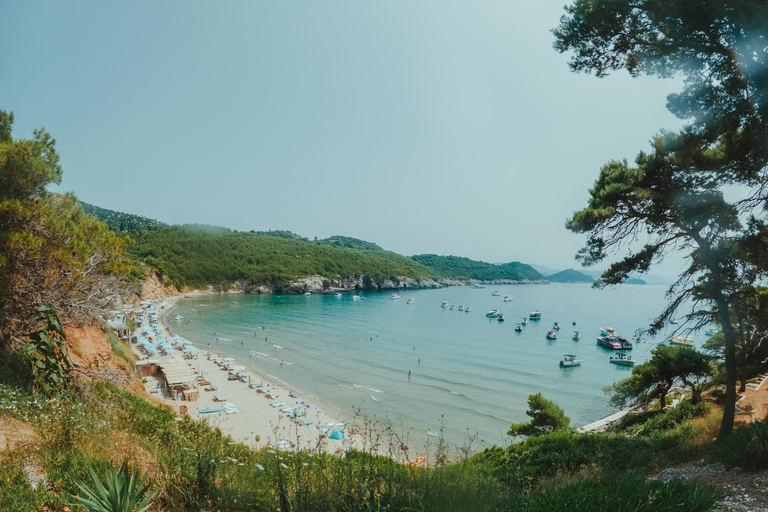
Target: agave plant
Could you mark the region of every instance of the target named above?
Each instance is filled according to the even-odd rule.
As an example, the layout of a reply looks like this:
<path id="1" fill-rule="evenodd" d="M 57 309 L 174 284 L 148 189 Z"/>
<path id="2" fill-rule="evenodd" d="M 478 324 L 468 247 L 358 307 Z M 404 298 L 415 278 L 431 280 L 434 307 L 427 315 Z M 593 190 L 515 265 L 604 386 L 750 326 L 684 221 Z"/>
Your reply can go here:
<path id="1" fill-rule="evenodd" d="M 128 465 L 125 460 L 119 470 L 112 466 L 106 468 L 105 481 L 103 485 L 92 467 L 88 468 L 94 483 L 93 488 L 89 488 L 78 481 L 77 486 L 85 497 L 73 496 L 74 500 L 73 505 L 79 505 L 92 512 L 145 512 L 150 506 L 149 502 L 159 490 L 147 492 L 148 488 L 145 484 L 148 473 L 146 473 L 139 483 L 137 474 Z"/>

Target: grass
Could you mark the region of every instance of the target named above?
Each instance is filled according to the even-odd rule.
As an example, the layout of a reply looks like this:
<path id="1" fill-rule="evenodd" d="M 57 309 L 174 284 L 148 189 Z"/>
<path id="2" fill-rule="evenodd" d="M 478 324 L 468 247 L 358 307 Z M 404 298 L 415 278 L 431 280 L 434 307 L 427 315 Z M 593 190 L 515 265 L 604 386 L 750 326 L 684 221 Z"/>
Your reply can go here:
<path id="1" fill-rule="evenodd" d="M 676 512 L 709 510 L 716 497 L 715 491 L 693 484 L 645 482 L 647 471 L 685 457 L 693 449 L 681 426 L 636 437 L 603 434 L 589 435 L 565 431 L 531 439 L 507 448 L 494 448 L 460 462 L 443 461 L 438 468 L 411 467 L 397 462 L 399 448 L 390 446 L 391 456 L 352 451 L 341 457 L 324 453 L 323 448 L 295 453 L 269 449 L 254 450 L 236 442 L 211 425 L 186 418 L 177 422 L 171 411 L 104 382 L 73 386 L 71 393 L 49 400 L 26 390 L 24 379 L 7 372 L 0 362 L 0 417 L 9 416 L 28 423 L 37 431 L 39 442 L 4 454 L 0 475 L 0 510 L 36 510 L 45 505 L 52 511 L 61 511 L 70 504 L 69 496 L 80 493 L 76 482 L 90 482 L 89 466 L 104 480 L 108 469 L 125 463 L 140 475 L 147 472 L 150 490 L 161 489 L 153 501 L 153 510 L 255 510 L 336 511 L 405 510 L 427 511 L 608 510 L 671 510 L 674 501 Z M 23 460 L 31 455 L 39 459 L 51 489 L 31 489 L 21 471 Z M 751 446 L 768 448 L 764 438 L 755 429 L 751 438 L 760 438 Z M 372 447 L 381 441 L 372 437 L 366 441 Z"/>

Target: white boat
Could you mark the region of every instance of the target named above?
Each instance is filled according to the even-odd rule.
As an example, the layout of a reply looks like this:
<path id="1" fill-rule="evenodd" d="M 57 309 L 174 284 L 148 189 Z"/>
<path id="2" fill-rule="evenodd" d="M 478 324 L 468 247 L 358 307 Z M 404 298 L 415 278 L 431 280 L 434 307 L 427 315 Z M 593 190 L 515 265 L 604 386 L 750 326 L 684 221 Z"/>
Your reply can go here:
<path id="1" fill-rule="evenodd" d="M 393 293 L 390 297 L 390 299 L 399 299 L 401 298 L 397 293 Z"/>
<path id="2" fill-rule="evenodd" d="M 669 338 L 668 340 L 670 344 L 675 345 L 689 346 L 694 347 L 694 341 L 691 336 L 687 336 L 684 338 L 676 335 Z"/>
<path id="3" fill-rule="evenodd" d="M 502 300 L 504 302 L 509 302 L 513 300 L 513 297 L 506 294 Z"/>
<path id="4" fill-rule="evenodd" d="M 574 331 L 573 336 L 572 334 L 572 339 L 575 341 L 579 341 L 580 339 L 580 335 L 579 331 Z"/>
<path id="5" fill-rule="evenodd" d="M 501 295 L 499 291 L 497 290 L 492 293 L 492 296 L 499 296 Z"/>
<path id="6" fill-rule="evenodd" d="M 302 295 L 306 296 L 304 297 L 311 296 L 311 293 L 310 292 L 306 292 Z"/>
<path id="7" fill-rule="evenodd" d="M 468 313 L 472 310 L 471 309 L 470 307 L 466 307 L 464 311 L 467 313 Z"/>
<path id="8" fill-rule="evenodd" d="M 559 330 L 560 328 L 560 326 L 558 322 L 554 322 L 553 327 L 554 330 Z"/>
<path id="9" fill-rule="evenodd" d="M 411 304 L 415 303 L 415 299 L 413 297 L 409 297 L 408 302 L 407 300 L 407 304 Z"/>
<path id="10" fill-rule="evenodd" d="M 549 340 L 556 340 L 557 338 L 557 332 L 554 330 L 549 330 L 546 335 L 546 338 Z"/>
<path id="11" fill-rule="evenodd" d="M 182 320 L 184 317 L 181 315 L 177 315 L 175 318 L 175 320 Z"/>
<path id="12" fill-rule="evenodd" d="M 487 312 L 485 316 L 491 318 L 495 318 L 499 316 L 499 311 L 495 309 L 488 312 Z"/>
<path id="13" fill-rule="evenodd" d="M 670 322 L 668 323 L 673 324 L 678 324 L 678 321 L 676 319 L 672 319 L 668 321 Z"/>
<path id="14" fill-rule="evenodd" d="M 516 324 L 515 327 L 515 331 L 517 332 L 521 332 L 522 330 L 522 325 L 520 324 Z"/>
<path id="15" fill-rule="evenodd" d="M 541 319 L 541 312 L 537 310 L 538 311 L 531 312 L 529 315 L 530 319 L 533 320 L 537 320 Z"/>
<path id="16" fill-rule="evenodd" d="M 715 332 L 713 329 L 709 329 L 705 331 L 705 335 L 708 336 L 712 336 L 716 333 Z"/>
<path id="17" fill-rule="evenodd" d="M 364 297 L 356 295 L 353 295 L 353 300 L 364 300 Z"/>
<path id="18" fill-rule="evenodd" d="M 609 358 L 609 362 L 615 364 L 622 366 L 633 366 L 636 364 L 636 360 L 632 359 L 632 355 L 628 355 L 619 353 L 614 355 Z"/>
<path id="19" fill-rule="evenodd" d="M 342 297 L 342 294 L 339 292 L 335 293 L 334 296 L 338 298 L 338 297 Z"/>
<path id="20" fill-rule="evenodd" d="M 455 310 L 456 306 L 454 305 L 452 305 L 448 308 L 451 310 Z"/>
<path id="21" fill-rule="evenodd" d="M 567 367 L 578 366 L 584 361 L 575 355 L 566 354 L 560 362 L 559 365 L 561 367 Z"/>
<path id="22" fill-rule="evenodd" d="M 616 333 L 614 329 L 610 327 L 601 327 L 600 330 L 602 336 L 616 336 Z"/>
<path id="23" fill-rule="evenodd" d="M 447 300 L 443 300 L 440 306 L 443 308 L 447 308 L 451 305 L 450 304 Z"/>
<path id="24" fill-rule="evenodd" d="M 459 305 L 458 309 L 459 311 L 463 311 L 464 309 L 464 305 Z"/>
<path id="25" fill-rule="evenodd" d="M 527 325 L 528 321 L 528 318 L 527 317 L 523 317 L 522 322 L 521 320 L 521 324 L 524 326 Z"/>
<path id="26" fill-rule="evenodd" d="M 473 285 L 473 288 L 478 289 L 482 289 L 486 288 L 486 286 L 481 284 L 477 284 Z"/>
<path id="27" fill-rule="evenodd" d="M 500 322 L 504 321 L 505 320 L 504 315 L 500 313 L 498 316 L 497 320 Z"/>

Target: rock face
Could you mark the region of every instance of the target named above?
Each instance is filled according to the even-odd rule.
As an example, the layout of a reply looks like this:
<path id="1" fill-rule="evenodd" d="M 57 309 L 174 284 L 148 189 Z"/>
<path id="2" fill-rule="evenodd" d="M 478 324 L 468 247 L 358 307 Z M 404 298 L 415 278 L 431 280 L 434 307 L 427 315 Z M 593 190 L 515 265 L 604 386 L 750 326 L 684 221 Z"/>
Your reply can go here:
<path id="1" fill-rule="evenodd" d="M 546 280 L 538 281 L 522 280 L 524 281 L 502 280 L 480 281 L 476 280 L 438 279 L 440 280 L 426 279 L 420 281 L 404 276 L 394 279 L 372 279 L 364 275 L 346 275 L 335 278 L 330 278 L 317 275 L 313 275 L 293 282 L 285 286 L 254 286 L 244 281 L 233 282 L 233 288 L 246 293 L 265 294 L 302 294 L 308 292 L 315 294 L 343 291 L 360 290 L 392 290 L 415 289 L 435 289 L 450 286 L 469 286 L 479 284 L 493 285 L 510 284 L 547 284 Z"/>

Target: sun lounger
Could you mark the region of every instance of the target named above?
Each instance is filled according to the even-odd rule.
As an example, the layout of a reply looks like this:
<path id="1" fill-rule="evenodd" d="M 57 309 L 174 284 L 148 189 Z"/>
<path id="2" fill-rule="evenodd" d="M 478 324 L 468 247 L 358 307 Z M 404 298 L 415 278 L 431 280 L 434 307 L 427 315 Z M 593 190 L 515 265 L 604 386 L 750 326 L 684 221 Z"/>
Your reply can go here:
<path id="1" fill-rule="evenodd" d="M 206 380 L 203 380 L 199 382 L 200 385 L 207 386 L 211 385 L 211 382 Z"/>
<path id="2" fill-rule="evenodd" d="M 226 397 L 222 397 L 214 396 L 213 399 L 213 401 L 218 402 L 223 402 L 227 401 L 227 399 Z"/>

